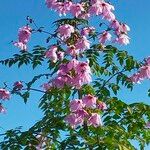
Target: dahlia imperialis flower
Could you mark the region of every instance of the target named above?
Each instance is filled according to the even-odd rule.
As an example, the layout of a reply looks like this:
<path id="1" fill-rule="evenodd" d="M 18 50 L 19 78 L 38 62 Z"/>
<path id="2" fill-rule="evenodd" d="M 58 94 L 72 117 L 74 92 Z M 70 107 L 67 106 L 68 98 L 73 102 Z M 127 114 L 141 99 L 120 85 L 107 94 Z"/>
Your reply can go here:
<path id="1" fill-rule="evenodd" d="M 78 4 L 72 4 L 70 11 L 71 12 L 73 16 L 78 17 L 81 13 L 82 15 L 83 10 L 84 12 L 84 6 L 83 8 L 82 4 L 76 3 Z"/>
<path id="2" fill-rule="evenodd" d="M 16 90 L 21 90 L 23 87 L 23 85 L 21 81 L 18 81 L 13 84 L 15 85 L 13 85 Z"/>
<path id="3" fill-rule="evenodd" d="M 92 113 L 91 117 L 88 119 L 88 125 L 90 126 L 99 127 L 97 126 L 102 126 L 102 122 L 99 114 L 95 113 Z"/>
<path id="4" fill-rule="evenodd" d="M 55 46 L 51 46 L 49 50 L 47 52 L 46 50 L 45 57 L 50 59 L 52 62 L 56 63 L 58 58 L 57 59 L 57 55 L 56 52 L 58 48 Z"/>
<path id="5" fill-rule="evenodd" d="M 85 95 L 82 99 L 76 99 L 71 101 L 70 104 L 70 109 L 71 113 L 65 118 L 65 121 L 69 124 L 74 128 L 78 126 L 79 125 L 83 125 L 84 121 L 87 121 L 87 125 L 90 126 L 92 126 L 97 127 L 102 125 L 102 122 L 99 114 L 97 113 L 93 113 L 95 108 L 96 108 L 97 98 L 92 95 L 88 94 L 89 95 Z M 103 110 L 107 108 L 105 103 L 103 102 L 99 102 L 97 106 L 97 108 Z M 91 110 L 92 108 L 92 113 L 90 112 Z"/>
<path id="6" fill-rule="evenodd" d="M 68 24 L 64 24 L 66 25 L 61 25 L 58 29 L 58 34 L 62 40 L 64 40 L 71 37 L 71 34 L 75 32 L 74 27 Z"/>
<path id="7" fill-rule="evenodd" d="M 0 99 L 4 100 L 9 99 L 10 99 L 10 92 L 5 89 L 0 89 Z"/>
<path id="8" fill-rule="evenodd" d="M 107 109 L 107 107 L 105 103 L 101 101 L 97 102 L 97 108 L 101 110 L 102 110 L 102 111 Z"/>
<path id="9" fill-rule="evenodd" d="M 89 64 L 86 62 L 79 62 L 78 60 L 74 59 L 71 60 L 71 61 L 65 64 L 61 64 L 57 73 L 58 76 L 54 79 L 53 78 L 52 85 L 56 87 L 61 88 L 65 85 L 71 86 L 74 87 L 79 88 L 84 84 L 91 82 L 92 78 L 91 80 L 91 72 Z"/>
<path id="10" fill-rule="evenodd" d="M 64 15 L 65 17 L 67 13 L 70 12 L 71 6 L 72 6 L 72 2 L 68 1 L 64 2 L 59 2 L 55 3 L 55 6 L 54 4 L 52 5 L 53 9 L 55 9 L 59 14 L 60 16 Z"/>
<path id="11" fill-rule="evenodd" d="M 84 107 L 83 106 L 82 100 L 74 99 L 76 100 L 72 100 L 70 103 L 70 108 L 72 112 L 74 112 L 78 110 L 80 110 Z"/>
<path id="12" fill-rule="evenodd" d="M 25 26 L 19 29 L 18 38 L 18 42 L 14 42 L 14 45 L 21 49 L 22 50 L 26 50 L 27 48 L 27 46 L 26 45 L 29 40 L 31 35 L 31 31 L 32 31 L 30 27 L 29 26 Z"/>
<path id="13" fill-rule="evenodd" d="M 109 32 L 105 31 L 104 31 L 100 37 L 99 40 L 99 42 L 103 44 L 107 41 L 110 41 L 112 36 L 111 35 Z"/>
<path id="14" fill-rule="evenodd" d="M 139 82 L 145 79 L 150 79 L 150 57 L 147 57 L 149 58 L 145 59 L 145 64 L 141 67 L 140 68 L 138 72 L 133 74 L 131 77 L 128 78 L 134 83 L 141 83 Z"/>
<path id="15" fill-rule="evenodd" d="M 87 39 L 84 35 L 83 37 L 78 39 L 77 43 L 75 45 L 76 49 L 78 49 L 82 51 L 83 51 L 90 48 L 90 41 L 88 40 Z"/>
<path id="16" fill-rule="evenodd" d="M 96 106 L 96 102 L 97 98 L 92 95 L 89 94 L 87 95 L 84 97 L 83 97 L 82 101 L 83 99 L 83 105 L 84 103 L 85 107 L 90 108 L 92 108 Z"/>

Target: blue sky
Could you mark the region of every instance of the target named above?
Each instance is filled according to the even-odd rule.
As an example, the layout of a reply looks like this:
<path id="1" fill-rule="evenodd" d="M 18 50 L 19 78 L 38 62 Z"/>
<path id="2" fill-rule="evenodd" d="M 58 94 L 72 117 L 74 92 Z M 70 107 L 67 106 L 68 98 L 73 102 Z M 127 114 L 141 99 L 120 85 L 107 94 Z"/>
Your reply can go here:
<path id="1" fill-rule="evenodd" d="M 44 3 L 44 0 L 8 0 L 0 0 L 0 21 L 1 25 L 0 30 L 0 60 L 5 58 L 10 57 L 15 53 L 19 53 L 18 49 L 14 48 L 9 42 L 16 39 L 17 35 L 17 31 L 19 27 L 22 27 L 26 23 L 25 18 L 28 15 L 33 17 L 36 21 L 39 26 L 45 26 L 50 31 L 52 27 L 51 22 L 57 18 L 55 13 L 47 9 Z M 131 38 L 131 45 L 122 48 L 129 52 L 129 54 L 134 55 L 136 59 L 141 60 L 146 57 L 150 55 L 150 37 L 149 39 L 150 31 L 150 1 L 148 0 L 112 0 L 112 2 L 115 6 L 116 10 L 115 12 L 118 19 L 126 23 L 130 26 L 131 30 L 129 34 Z M 7 129 L 14 128 L 21 125 L 27 128 L 35 123 L 42 115 L 37 107 L 39 94 L 33 93 L 29 102 L 25 105 L 20 97 L 12 97 L 10 101 L 6 102 L 5 105 L 8 111 L 6 115 L 0 115 L 0 128 L 1 126 L 0 133 Z M 30 67 L 24 67 L 18 71 L 16 67 L 8 68 L 0 65 L 0 86 L 4 80 L 5 81 L 12 84 L 15 80 L 24 80 L 28 81 L 32 79 L 33 75 L 39 74 L 44 71 L 46 71 L 46 68 L 36 69 L 33 73 Z M 147 90 L 150 86 L 149 81 L 145 81 L 140 85 L 136 85 L 135 90 L 131 93 L 123 89 L 122 90 L 123 94 L 119 94 L 119 96 L 129 103 L 137 101 L 140 102 L 144 102 L 150 104 L 149 99 L 146 95 L 147 95 Z M 32 46 L 37 44 L 47 46 L 41 39 L 46 37 L 44 35 L 33 35 L 29 48 L 32 48 Z"/>

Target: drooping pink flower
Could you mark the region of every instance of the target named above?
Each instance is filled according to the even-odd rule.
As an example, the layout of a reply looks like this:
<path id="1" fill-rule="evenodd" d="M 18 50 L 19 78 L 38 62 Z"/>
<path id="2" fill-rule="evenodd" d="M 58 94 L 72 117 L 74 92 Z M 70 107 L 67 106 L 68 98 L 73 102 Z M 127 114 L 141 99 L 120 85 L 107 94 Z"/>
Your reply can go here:
<path id="1" fill-rule="evenodd" d="M 139 74 L 140 74 L 140 78 L 144 78 L 143 79 L 145 78 L 150 79 L 150 66 L 148 65 L 144 66 L 143 65 L 140 69 Z"/>
<path id="2" fill-rule="evenodd" d="M 6 113 L 6 109 L 1 105 L 3 104 L 0 104 L 0 113 L 6 114 L 4 113 Z"/>
<path id="3" fill-rule="evenodd" d="M 111 22 L 113 20 L 115 20 L 115 15 L 111 12 L 107 12 L 109 13 L 104 13 L 102 14 L 102 18 L 107 20 Z"/>
<path id="4" fill-rule="evenodd" d="M 70 46 L 68 47 L 66 52 L 67 54 L 73 56 L 71 57 L 76 57 L 79 53 L 79 49 L 76 49 L 76 47 L 72 45 L 73 46 Z"/>
<path id="5" fill-rule="evenodd" d="M 130 77 L 128 78 L 132 81 L 130 82 L 136 83 L 140 83 L 141 80 L 144 80 L 140 77 L 140 73 L 136 73 L 134 74 Z"/>
<path id="6" fill-rule="evenodd" d="M 92 108 L 96 106 L 96 102 L 97 98 L 92 95 L 89 94 L 87 95 L 86 96 L 82 98 L 83 102 L 83 104 L 86 106 L 84 107 L 91 108 Z"/>
<path id="7" fill-rule="evenodd" d="M 83 37 L 78 39 L 77 43 L 75 45 L 76 48 L 82 51 L 83 51 L 90 48 L 90 41 L 88 40 L 87 39 L 84 35 Z"/>
<path id="8" fill-rule="evenodd" d="M 21 90 L 23 87 L 23 85 L 21 81 L 18 81 L 13 84 L 15 85 L 13 85 L 16 90 Z"/>
<path id="9" fill-rule="evenodd" d="M 109 32 L 105 31 L 104 31 L 100 37 L 99 40 L 99 42 L 103 44 L 107 41 L 110 41 L 112 36 L 111 35 Z"/>
<path id="10" fill-rule="evenodd" d="M 46 50 L 45 57 L 50 59 L 52 62 L 56 63 L 58 59 L 57 56 L 56 52 L 58 48 L 56 47 L 58 46 L 51 46 L 49 50 L 47 52 Z"/>
<path id="11" fill-rule="evenodd" d="M 89 8 L 89 13 L 92 15 L 98 15 L 102 14 L 102 11 L 103 9 L 99 2 L 94 4 Z"/>
<path id="12" fill-rule="evenodd" d="M 53 8 L 54 9 L 57 3 L 57 0 L 46 0 L 46 4 L 48 8 L 52 9 Z"/>
<path id="13" fill-rule="evenodd" d="M 78 18 L 88 20 L 90 17 L 91 16 L 90 13 L 86 13 L 84 12 L 80 14 L 79 13 Z"/>
<path id="14" fill-rule="evenodd" d="M 57 74 L 60 76 L 63 75 L 67 75 L 68 71 L 69 73 L 69 67 L 68 69 L 67 64 L 61 64 L 59 67 L 58 72 L 57 70 Z"/>
<path id="15" fill-rule="evenodd" d="M 0 89 L 0 99 L 4 100 L 9 99 L 10 99 L 10 92 L 8 90 L 4 89 Z"/>
<path id="16" fill-rule="evenodd" d="M 77 125 L 83 124 L 83 119 L 82 118 L 77 116 L 77 114 L 73 113 L 74 114 L 69 114 L 65 119 L 66 122 L 70 124 L 70 127 L 71 125 L 74 129 Z"/>
<path id="17" fill-rule="evenodd" d="M 22 44 L 27 44 L 27 43 L 29 40 L 31 35 L 31 31 L 32 31 L 30 27 L 29 26 L 25 26 L 19 29 L 18 38 L 19 42 L 24 43 Z"/>
<path id="18" fill-rule="evenodd" d="M 115 19 L 115 20 L 112 21 L 110 25 L 110 27 L 116 30 L 118 30 L 120 26 L 120 25 L 119 21 Z"/>
<path id="19" fill-rule="evenodd" d="M 43 91 L 47 91 L 50 90 L 52 86 L 51 85 L 50 83 L 44 83 L 44 85 L 43 83 L 41 87 L 45 90 Z"/>
<path id="20" fill-rule="evenodd" d="M 86 110 L 82 109 L 81 109 L 76 112 L 77 116 L 83 119 L 90 117 L 89 116 L 88 112 Z"/>
<path id="21" fill-rule="evenodd" d="M 68 24 L 63 24 L 65 25 L 61 25 L 58 29 L 58 33 L 61 39 L 64 40 L 71 37 L 71 34 L 75 32 L 74 27 Z"/>
<path id="22" fill-rule="evenodd" d="M 94 126 L 95 127 L 102 126 L 102 122 L 99 114 L 96 113 L 92 113 L 90 118 L 89 118 L 87 123 L 88 123 L 89 126 Z"/>
<path id="23" fill-rule="evenodd" d="M 76 67 L 76 72 L 81 75 L 82 74 L 86 72 L 87 73 L 91 74 L 91 69 L 88 63 L 86 62 L 79 62 Z"/>
<path id="24" fill-rule="evenodd" d="M 115 41 L 116 42 L 120 44 L 126 45 L 130 43 L 129 39 L 131 39 L 125 34 L 120 34 L 122 35 L 118 35 L 120 36 L 116 38 Z"/>
<path id="25" fill-rule="evenodd" d="M 53 8 L 58 12 L 59 12 L 60 17 L 61 15 L 65 15 L 70 11 L 72 4 L 72 2 L 70 1 L 66 1 L 64 2 L 57 2 Z"/>
<path id="26" fill-rule="evenodd" d="M 105 103 L 101 101 L 100 100 L 97 104 L 97 108 L 101 110 L 102 110 L 102 111 L 107 109 L 106 103 Z"/>
<path id="27" fill-rule="evenodd" d="M 70 110 L 73 112 L 80 110 L 84 107 L 83 106 L 82 100 L 78 99 L 74 99 L 76 100 L 72 100 L 70 103 Z"/>
<path id="28" fill-rule="evenodd" d="M 83 8 L 82 4 L 78 3 L 77 4 L 73 4 L 71 7 L 70 12 L 71 12 L 73 16 L 77 17 L 81 14 L 82 14 L 83 11 L 85 11 L 84 6 Z"/>
<path id="29" fill-rule="evenodd" d="M 67 64 L 67 68 L 70 70 L 75 69 L 78 65 L 80 63 L 77 59 L 73 59 Z"/>
<path id="30" fill-rule="evenodd" d="M 26 52 L 27 48 L 27 45 L 21 42 L 15 42 L 12 44 L 22 50 L 25 50 Z"/>
<path id="31" fill-rule="evenodd" d="M 114 10 L 114 6 L 106 2 L 102 2 L 101 4 L 103 9 L 103 13 L 113 11 Z"/>
<path id="32" fill-rule="evenodd" d="M 85 36 L 89 35 L 89 34 L 94 32 L 95 30 L 95 28 L 93 27 L 86 27 L 81 30 L 81 35 Z"/>
<path id="33" fill-rule="evenodd" d="M 123 22 L 120 26 L 119 30 L 122 32 L 127 33 L 129 30 L 130 32 L 130 28 L 127 24 L 123 24 Z"/>
<path id="34" fill-rule="evenodd" d="M 71 86 L 72 81 L 72 77 L 71 76 L 66 74 L 67 75 L 62 75 L 58 76 L 54 79 L 52 81 L 52 85 L 53 87 L 62 88 L 66 85 Z"/>

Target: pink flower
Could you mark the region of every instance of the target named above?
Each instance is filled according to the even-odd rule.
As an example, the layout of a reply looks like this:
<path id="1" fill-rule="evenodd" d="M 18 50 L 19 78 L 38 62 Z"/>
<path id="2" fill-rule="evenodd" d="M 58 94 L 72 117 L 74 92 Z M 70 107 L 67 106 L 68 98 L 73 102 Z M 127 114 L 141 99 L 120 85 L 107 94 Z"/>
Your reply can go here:
<path id="1" fill-rule="evenodd" d="M 90 48 L 90 41 L 88 40 L 87 39 L 84 35 L 80 40 L 79 38 L 75 46 L 75 47 L 80 50 L 85 50 Z"/>
<path id="2" fill-rule="evenodd" d="M 143 66 L 140 68 L 140 72 L 138 73 L 140 73 L 140 77 L 143 78 L 145 78 L 150 79 L 150 66 Z"/>
<path id="3" fill-rule="evenodd" d="M 13 84 L 15 85 L 13 85 L 16 90 L 21 90 L 23 87 L 23 85 L 21 81 L 18 81 Z"/>
<path id="4" fill-rule="evenodd" d="M 59 13 L 61 17 L 61 15 L 65 15 L 70 11 L 72 4 L 72 2 L 68 1 L 64 2 L 57 2 L 54 7 L 54 9 L 56 9 Z"/>
<path id="5" fill-rule="evenodd" d="M 104 31 L 99 39 L 99 42 L 103 44 L 107 41 L 110 41 L 112 36 L 111 35 L 109 32 L 105 31 Z"/>
<path id="6" fill-rule="evenodd" d="M 40 87 L 43 87 L 44 91 L 47 91 L 51 89 L 51 87 L 50 83 L 45 83 Z"/>
<path id="7" fill-rule="evenodd" d="M 68 69 L 67 64 L 60 64 L 59 69 L 57 72 L 57 74 L 61 76 L 62 75 L 67 75 L 68 71 L 69 73 L 69 67 Z"/>
<path id="8" fill-rule="evenodd" d="M 102 15 L 104 20 L 105 19 L 109 21 L 115 20 L 115 16 L 112 12 L 108 11 L 110 12 L 104 13 Z"/>
<path id="9" fill-rule="evenodd" d="M 71 34 L 75 32 L 74 27 L 68 24 L 64 24 L 66 25 L 62 25 L 58 28 L 58 32 L 59 36 L 63 39 L 61 40 L 64 40 L 71 37 Z"/>
<path id="10" fill-rule="evenodd" d="M 102 126 L 102 122 L 99 114 L 95 113 L 92 113 L 91 117 L 89 118 L 87 123 L 88 123 L 89 126 L 94 126 L 95 127 Z"/>
<path id="11" fill-rule="evenodd" d="M 78 18 L 79 18 L 88 20 L 90 17 L 90 13 L 84 13 L 84 12 L 80 14 L 79 13 Z"/>
<path id="12" fill-rule="evenodd" d="M 79 53 L 79 49 L 76 49 L 76 47 L 72 45 L 73 46 L 68 47 L 66 53 L 72 56 L 72 57 L 76 57 Z"/>
<path id="13" fill-rule="evenodd" d="M 114 29 L 119 29 L 120 25 L 121 24 L 117 21 L 119 20 L 114 19 L 116 20 L 114 20 L 111 22 L 110 27 Z"/>
<path id="14" fill-rule="evenodd" d="M 77 114 L 72 113 L 74 114 L 69 114 L 65 119 L 66 122 L 68 123 L 74 128 L 78 125 L 83 124 L 83 119 L 82 118 L 77 116 Z"/>
<path id="15" fill-rule="evenodd" d="M 46 50 L 45 57 L 51 59 L 52 62 L 56 63 L 58 59 L 57 56 L 56 52 L 58 48 L 55 46 L 51 46 L 51 47 L 47 52 Z"/>
<path id="16" fill-rule="evenodd" d="M 128 33 L 126 32 L 130 31 L 130 27 L 126 24 L 121 24 L 119 29 L 121 32 Z"/>
<path id="17" fill-rule="evenodd" d="M 83 6 L 81 5 L 83 4 L 78 3 L 77 4 L 73 4 L 71 7 L 70 12 L 71 12 L 73 16 L 77 17 L 81 14 L 83 14 L 81 13 L 85 10 Z"/>
<path id="18" fill-rule="evenodd" d="M 115 39 L 116 42 L 120 44 L 126 45 L 130 43 L 129 40 L 130 39 L 126 34 L 122 34 L 120 35 L 119 36 L 119 37 Z"/>
<path id="19" fill-rule="evenodd" d="M 81 30 L 81 35 L 85 36 L 89 35 L 89 34 L 94 32 L 95 30 L 95 28 L 93 27 L 86 27 Z"/>
<path id="20" fill-rule="evenodd" d="M 103 11 L 102 7 L 99 2 L 94 4 L 89 8 L 89 12 L 91 15 L 95 15 L 93 14 L 98 15 L 102 14 L 102 9 Z"/>
<path id="21" fill-rule="evenodd" d="M 29 26 L 25 26 L 19 29 L 18 37 L 19 41 L 20 42 L 24 44 L 28 44 L 26 43 L 28 42 L 31 35 L 31 31 L 32 31 L 30 27 Z"/>
<path id="22" fill-rule="evenodd" d="M 46 0 L 46 4 L 48 8 L 54 8 L 57 3 L 57 0 Z"/>
<path id="23" fill-rule="evenodd" d="M 130 82 L 136 83 L 140 83 L 141 79 L 142 80 L 140 76 L 140 73 L 137 73 L 133 74 L 129 79 L 132 81 Z"/>
<path id="24" fill-rule="evenodd" d="M 26 52 L 27 48 L 26 44 L 25 44 L 21 42 L 15 42 L 12 44 L 22 50 L 25 50 Z"/>
<path id="25" fill-rule="evenodd" d="M 114 10 L 114 6 L 106 2 L 102 2 L 102 4 L 101 4 L 103 9 L 103 13 L 109 12 Z"/>
<path id="26" fill-rule="evenodd" d="M 86 62 L 79 62 L 76 67 L 76 70 L 78 74 L 81 74 L 79 75 L 86 73 L 84 72 L 91 74 L 91 70 L 89 64 Z"/>
<path id="27" fill-rule="evenodd" d="M 92 95 L 89 94 L 87 95 L 86 96 L 82 98 L 83 102 L 83 104 L 86 106 L 84 107 L 90 108 L 94 107 L 96 104 L 96 102 L 97 98 Z"/>
<path id="28" fill-rule="evenodd" d="M 74 69 L 78 66 L 79 62 L 77 59 L 73 59 L 67 64 L 67 68 L 70 70 Z"/>
<path id="29" fill-rule="evenodd" d="M 74 101 L 73 99 L 70 103 L 70 108 L 72 112 L 74 112 L 82 109 L 83 107 L 83 105 L 82 100 L 76 99 Z"/>
<path id="30" fill-rule="evenodd" d="M 101 101 L 100 100 L 97 104 L 97 108 L 101 110 L 102 110 L 102 111 L 107 109 L 107 107 L 105 103 Z"/>
<path id="31" fill-rule="evenodd" d="M 4 100 L 9 99 L 10 99 L 10 92 L 5 89 L 0 89 L 0 99 Z"/>
<path id="32" fill-rule="evenodd" d="M 89 116 L 88 112 L 86 110 L 82 109 L 81 109 L 76 112 L 77 116 L 83 119 L 90 117 Z"/>
<path id="33" fill-rule="evenodd" d="M 6 113 L 6 109 L 1 105 L 3 104 L 0 104 L 0 113 L 4 113 L 5 114 Z"/>

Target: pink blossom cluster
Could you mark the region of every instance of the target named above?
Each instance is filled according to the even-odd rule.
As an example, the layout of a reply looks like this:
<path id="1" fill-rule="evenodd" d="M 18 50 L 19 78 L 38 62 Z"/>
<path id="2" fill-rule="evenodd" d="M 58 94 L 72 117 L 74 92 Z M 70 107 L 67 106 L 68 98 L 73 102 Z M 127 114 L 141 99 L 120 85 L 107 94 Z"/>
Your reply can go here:
<path id="1" fill-rule="evenodd" d="M 92 81 L 91 74 L 91 70 L 89 65 L 88 62 L 81 62 L 75 59 L 73 59 L 69 62 L 64 64 L 61 64 L 57 73 L 57 77 L 52 81 L 52 85 L 57 87 L 60 88 L 64 87 L 66 85 L 73 87 L 80 88 L 83 84 L 87 84 L 91 82 Z"/>
<path id="2" fill-rule="evenodd" d="M 140 68 L 138 72 L 133 74 L 129 79 L 134 83 L 139 83 L 143 80 L 146 79 L 150 79 L 150 57 L 149 57 L 145 60 L 145 64 L 141 67 Z"/>
<path id="3" fill-rule="evenodd" d="M 92 95 L 88 94 L 81 99 L 76 99 L 71 101 L 70 104 L 70 109 L 71 113 L 65 118 L 65 121 L 69 124 L 74 128 L 79 125 L 83 125 L 83 124 L 86 119 L 88 127 L 89 126 L 92 126 L 97 127 L 102 125 L 102 122 L 99 114 L 93 111 L 95 110 L 93 109 L 104 110 L 107 108 L 105 103 L 103 102 L 98 101 L 96 97 Z M 98 102 L 98 106 L 97 104 Z"/>
<path id="4" fill-rule="evenodd" d="M 73 26 L 68 24 L 64 24 L 64 25 L 59 26 L 58 31 L 57 29 L 58 34 L 62 40 L 64 40 L 71 37 L 71 34 L 75 32 L 75 30 Z"/>
<path id="5" fill-rule="evenodd" d="M 59 60 L 63 60 L 64 56 L 64 52 L 60 51 L 58 51 L 58 47 L 54 45 L 50 47 L 49 50 L 46 51 L 45 56 L 45 57 L 50 59 L 53 63 L 56 63 L 58 59 Z"/>
<path id="6" fill-rule="evenodd" d="M 85 3 L 81 2 L 79 3 L 75 3 L 68 1 L 60 2 L 56 0 L 46 0 L 46 3 L 48 7 L 57 11 L 62 15 L 63 14 L 70 13 L 74 16 L 78 18 L 88 19 L 89 17 L 94 15 L 98 15 L 102 16 L 102 18 L 110 22 L 109 30 L 110 29 L 114 31 L 113 34 L 117 37 L 113 40 L 112 41 L 117 43 L 125 45 L 129 44 L 130 40 L 129 42 L 130 38 L 127 35 L 128 31 L 130 31 L 130 27 L 123 23 L 120 23 L 116 18 L 113 12 L 114 10 L 114 6 L 109 3 L 104 1 L 105 0 L 92 0 L 90 1 L 90 5 L 86 5 L 86 1 Z M 99 38 L 99 42 L 102 44 L 103 44 L 107 41 L 111 41 L 112 36 L 107 30 L 103 32 Z M 69 25 L 62 25 L 64 26 L 60 27 L 61 33 L 61 35 L 66 34 L 64 35 L 68 37 L 71 35 L 71 31 L 74 32 L 73 26 L 72 28 L 65 29 L 67 28 L 64 27 Z M 84 36 L 89 34 L 90 30 L 90 28 L 85 28 L 85 29 L 81 31 L 81 35 Z M 64 36 L 61 37 L 64 38 Z M 66 32 L 68 33 L 65 33 Z"/>
<path id="7" fill-rule="evenodd" d="M 29 26 L 23 26 L 23 27 L 19 29 L 18 37 L 18 41 L 13 43 L 13 44 L 22 50 L 26 50 L 27 48 L 27 44 L 30 38 L 32 30 L 31 29 Z"/>
<path id="8" fill-rule="evenodd" d="M 0 99 L 3 101 L 11 99 L 10 98 L 10 92 L 8 90 L 1 88 L 0 91 Z M 6 109 L 2 106 L 2 103 L 0 103 L 0 113 L 6 113 Z"/>

